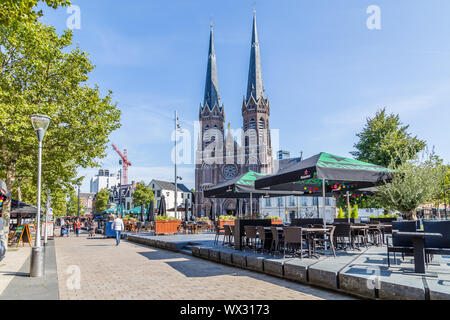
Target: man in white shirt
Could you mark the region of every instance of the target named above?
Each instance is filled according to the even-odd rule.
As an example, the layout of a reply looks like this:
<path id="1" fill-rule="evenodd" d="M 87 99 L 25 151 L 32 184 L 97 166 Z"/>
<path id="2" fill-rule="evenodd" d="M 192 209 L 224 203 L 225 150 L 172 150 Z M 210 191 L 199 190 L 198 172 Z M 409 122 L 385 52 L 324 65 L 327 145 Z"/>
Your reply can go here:
<path id="1" fill-rule="evenodd" d="M 124 226 L 123 221 L 120 216 L 117 216 L 113 222 L 112 224 L 112 228 L 116 233 L 116 246 L 118 246 L 120 244 L 121 234 L 124 229 Z"/>

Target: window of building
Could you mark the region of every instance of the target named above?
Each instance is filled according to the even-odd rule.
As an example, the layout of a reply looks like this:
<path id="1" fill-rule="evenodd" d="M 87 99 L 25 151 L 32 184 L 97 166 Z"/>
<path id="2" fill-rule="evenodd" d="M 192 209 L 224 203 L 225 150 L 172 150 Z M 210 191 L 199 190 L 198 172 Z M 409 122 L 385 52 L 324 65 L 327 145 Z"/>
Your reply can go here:
<path id="1" fill-rule="evenodd" d="M 278 199 L 278 206 L 281 207 L 283 206 L 283 198 L 280 197 L 276 199 Z"/>
<path id="2" fill-rule="evenodd" d="M 271 198 L 266 198 L 265 201 L 265 206 L 267 207 L 271 207 Z"/>
<path id="3" fill-rule="evenodd" d="M 317 206 L 318 204 L 318 197 L 313 197 L 313 206 Z"/>
<path id="4" fill-rule="evenodd" d="M 306 197 L 302 197 L 300 198 L 301 200 L 301 206 L 305 207 L 308 206 L 308 201 Z"/>
<path id="5" fill-rule="evenodd" d="M 294 196 L 290 196 L 289 199 L 289 206 L 295 206 L 295 200 Z"/>
<path id="6" fill-rule="evenodd" d="M 251 119 L 249 122 L 249 128 L 252 129 L 256 129 L 256 123 L 255 119 Z"/>

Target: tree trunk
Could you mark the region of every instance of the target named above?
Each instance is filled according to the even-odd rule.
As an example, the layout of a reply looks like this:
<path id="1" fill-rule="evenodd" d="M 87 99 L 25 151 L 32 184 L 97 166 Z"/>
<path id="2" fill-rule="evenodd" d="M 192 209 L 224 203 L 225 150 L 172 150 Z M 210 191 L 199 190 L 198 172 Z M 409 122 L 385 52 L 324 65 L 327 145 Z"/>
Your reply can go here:
<path id="1" fill-rule="evenodd" d="M 416 221 L 418 220 L 417 216 L 416 211 L 410 211 L 408 212 L 404 212 L 405 216 L 406 216 L 407 220 Z"/>
<path id="2" fill-rule="evenodd" d="M 5 202 L 4 200 L 2 217 L 5 221 L 3 229 L 3 235 L 0 240 L 3 242 L 5 248 L 9 247 L 8 246 L 8 239 L 10 222 L 11 202 L 11 197 L 7 196 Z M 15 181 L 15 165 L 6 165 L 6 188 L 11 196 L 13 186 Z"/>

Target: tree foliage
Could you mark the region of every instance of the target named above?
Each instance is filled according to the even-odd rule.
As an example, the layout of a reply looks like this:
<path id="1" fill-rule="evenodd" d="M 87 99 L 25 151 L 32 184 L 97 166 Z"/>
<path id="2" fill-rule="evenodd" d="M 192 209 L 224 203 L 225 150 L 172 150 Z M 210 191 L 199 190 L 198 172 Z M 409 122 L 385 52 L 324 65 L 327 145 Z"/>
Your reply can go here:
<path id="1" fill-rule="evenodd" d="M 0 26 L 5 26 L 14 21 L 34 21 L 43 15 L 42 10 L 36 10 L 36 6 L 37 6 L 39 2 L 45 3 L 46 5 L 55 9 L 59 6 L 66 6 L 70 5 L 70 0 L 45 0 L 41 1 L 37 0 L 0 0 Z"/>
<path id="2" fill-rule="evenodd" d="M 105 188 L 98 192 L 96 196 L 95 206 L 94 209 L 96 213 L 100 213 L 106 210 L 109 200 L 109 190 Z"/>
<path id="3" fill-rule="evenodd" d="M 146 186 L 144 182 L 139 182 L 138 184 L 137 182 L 135 189 L 133 193 L 133 205 L 135 206 L 139 206 L 143 203 L 145 204 L 149 204 L 150 202 L 155 200 L 153 190 Z"/>
<path id="4" fill-rule="evenodd" d="M 76 180 L 77 169 L 97 166 L 100 158 L 104 157 L 109 135 L 114 130 L 120 127 L 120 111 L 112 101 L 112 94 L 109 90 L 105 97 L 101 94 L 98 86 L 90 87 L 87 84 L 89 74 L 93 69 L 87 53 L 78 48 L 71 49 L 72 41 L 72 31 L 65 31 L 61 36 L 57 35 L 54 28 L 43 25 L 36 21 L 26 22 L 14 20 L 6 26 L 0 26 L 0 103 L 0 178 L 4 179 L 8 189 L 17 192 L 19 188 L 31 191 L 24 193 L 23 201 L 33 203 L 35 200 L 32 191 L 37 182 L 37 138 L 30 121 L 30 116 L 36 113 L 45 114 L 52 118 L 43 143 L 42 180 L 45 185 L 50 188 L 53 200 L 60 203 L 67 198 Z M 6 210 L 4 216 L 9 226 L 9 203 L 5 203 Z"/>
<path id="5" fill-rule="evenodd" d="M 432 153 L 424 153 L 423 157 L 416 156 L 413 160 L 404 160 L 398 165 L 393 161 L 391 167 L 395 172 L 394 176 L 391 182 L 379 187 L 376 196 L 383 207 L 389 210 L 397 210 L 404 214 L 408 220 L 417 220 L 416 211 L 419 206 L 430 202 L 438 196 L 442 189 L 442 179 L 445 173 L 439 164 L 440 160 Z M 405 154 L 404 159 L 410 158 L 410 154 Z"/>
<path id="6" fill-rule="evenodd" d="M 358 160 L 363 161 L 379 165 L 387 168 L 394 161 L 395 165 L 400 165 L 402 160 L 405 160 L 403 156 L 406 152 L 412 159 L 426 147 L 426 142 L 421 140 L 407 132 L 409 125 L 403 125 L 400 121 L 399 115 L 391 114 L 387 116 L 385 108 L 377 111 L 374 117 L 368 119 L 365 127 L 357 136 L 360 140 L 353 146 L 357 150 L 350 153 Z"/>

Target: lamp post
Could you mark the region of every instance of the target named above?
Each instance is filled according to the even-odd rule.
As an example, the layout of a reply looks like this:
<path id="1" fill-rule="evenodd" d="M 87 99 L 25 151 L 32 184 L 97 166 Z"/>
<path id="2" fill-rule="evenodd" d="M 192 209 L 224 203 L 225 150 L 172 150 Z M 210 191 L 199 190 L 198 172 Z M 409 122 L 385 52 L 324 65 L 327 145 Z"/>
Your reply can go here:
<path id="1" fill-rule="evenodd" d="M 77 217 L 79 220 L 80 216 L 80 186 L 81 186 L 80 182 L 77 183 L 78 189 L 78 193 L 77 208 Z"/>
<path id="2" fill-rule="evenodd" d="M 44 267 L 44 258 L 42 249 L 41 245 L 40 222 L 41 198 L 41 172 L 42 150 L 42 144 L 44 137 L 46 131 L 49 125 L 51 118 L 47 116 L 36 114 L 31 116 L 31 120 L 33 127 L 37 134 L 38 140 L 38 170 L 37 203 L 36 226 L 35 246 L 32 249 L 31 257 L 30 270 L 30 277 L 40 277 L 43 275 Z"/>
<path id="3" fill-rule="evenodd" d="M 175 111 L 175 139 L 174 148 L 175 153 L 174 158 L 174 167 L 175 187 L 175 194 L 174 207 L 175 217 L 178 218 L 177 205 L 177 199 L 178 187 L 177 189 L 178 180 L 182 180 L 182 178 L 177 175 L 177 133 L 179 130 L 181 134 L 183 132 L 182 128 L 178 121 L 178 118 L 177 111 Z"/>
<path id="4" fill-rule="evenodd" d="M 120 169 L 119 172 L 119 187 L 118 191 L 119 201 L 118 213 L 120 209 L 120 213 L 122 219 L 121 199 L 121 189 L 122 183 L 121 185 L 122 179 L 122 169 Z M 119 160 L 119 164 L 122 165 L 122 160 Z"/>

